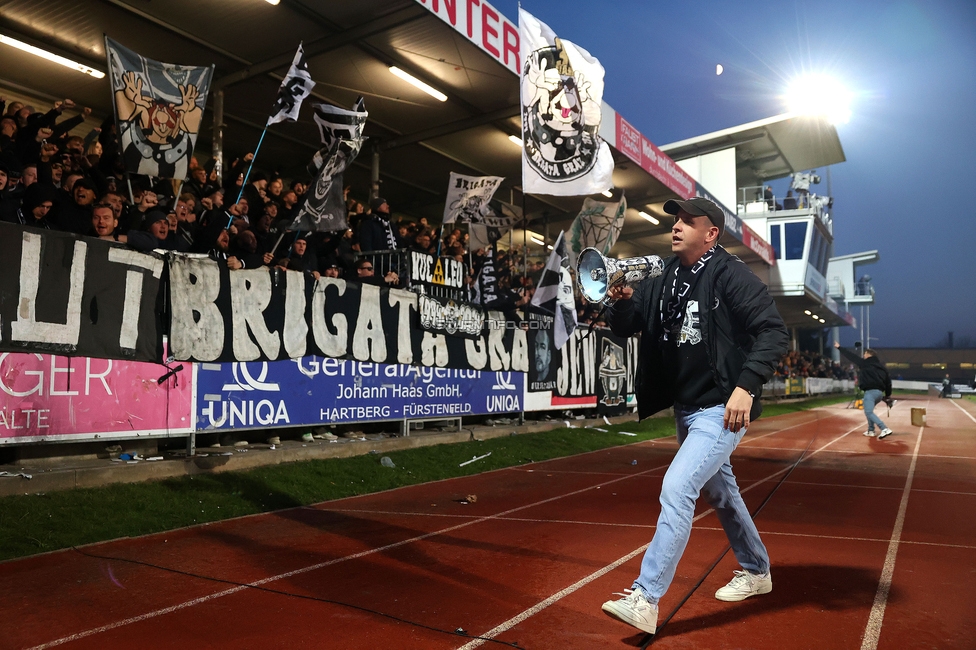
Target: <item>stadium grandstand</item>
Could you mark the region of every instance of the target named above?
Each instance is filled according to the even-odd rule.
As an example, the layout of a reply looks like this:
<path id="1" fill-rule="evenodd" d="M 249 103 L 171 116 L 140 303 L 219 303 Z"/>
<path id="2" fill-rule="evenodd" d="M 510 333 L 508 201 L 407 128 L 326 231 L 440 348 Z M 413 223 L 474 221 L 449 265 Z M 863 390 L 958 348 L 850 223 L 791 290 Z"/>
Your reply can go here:
<path id="1" fill-rule="evenodd" d="M 158 249 L 207 255 L 231 272 L 263 266 L 424 292 L 394 255 L 416 253 L 453 260 L 463 267 L 464 278 L 447 297 L 460 302 L 479 300 L 473 288 L 485 263 L 486 249 L 474 246 L 464 224 L 441 224 L 450 173 L 502 177 L 494 197 L 524 212 L 521 221 L 498 240 L 495 263 L 503 309 L 519 309 L 531 301 L 558 233 L 569 229 L 580 210 L 581 198 L 522 194 L 518 25 L 486 4 L 456 10 L 454 3 L 372 0 L 338 3 L 208 3 L 208 19 L 200 20 L 196 3 L 177 1 L 147 5 L 118 0 L 90 4 L 53 0 L 4 3 L 0 94 L 4 96 L 2 150 L 2 220 L 15 224 L 100 238 L 143 251 Z M 874 301 L 874 291 L 859 268 L 880 258 L 877 251 L 833 257 L 833 198 L 816 192 L 817 172 L 846 160 L 835 127 L 823 116 L 784 114 L 659 147 L 604 102 L 600 134 L 613 152 L 613 189 L 593 200 L 627 200 L 622 232 L 608 256 L 669 255 L 670 223 L 662 209 L 666 200 L 702 196 L 715 200 L 727 214 L 723 244 L 767 283 L 792 334 L 792 350 L 777 375 L 851 382 L 851 368 L 831 353 L 829 329 L 858 326 L 853 309 Z M 172 180 L 125 174 L 102 34 L 149 59 L 215 68 L 187 177 Z M 268 114 L 300 40 L 314 88 L 308 101 L 349 109 L 362 96 L 368 115 L 364 131 L 367 141 L 343 179 L 349 229 L 335 232 L 287 232 L 313 180 L 306 165 L 320 147 L 320 132 L 307 107 L 300 120 L 268 126 Z M 378 248 L 371 224 L 378 213 L 389 216 L 395 241 Z M 774 196 L 765 191 L 766 183 L 787 177 L 799 189 L 796 196 Z M 597 310 L 577 298 L 578 320 L 598 327 Z M 596 401 L 551 399 L 546 408 L 592 406 Z M 531 410 L 531 399 L 515 410 Z"/>

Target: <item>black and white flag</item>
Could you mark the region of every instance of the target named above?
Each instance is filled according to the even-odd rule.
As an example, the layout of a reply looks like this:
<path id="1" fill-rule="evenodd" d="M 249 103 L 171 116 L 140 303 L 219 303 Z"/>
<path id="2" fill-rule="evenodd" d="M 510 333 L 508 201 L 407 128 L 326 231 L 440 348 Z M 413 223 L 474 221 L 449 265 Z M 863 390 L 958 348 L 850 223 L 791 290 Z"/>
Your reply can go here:
<path id="1" fill-rule="evenodd" d="M 464 223 L 481 223 L 491 211 L 489 204 L 497 188 L 504 179 L 496 176 L 475 177 L 463 175 L 451 172 L 443 218 L 443 224 L 449 224 L 458 221 Z"/>
<path id="2" fill-rule="evenodd" d="M 543 272 L 542 277 L 530 303 L 555 315 L 554 329 L 555 348 L 560 350 L 577 327 L 575 303 L 570 265 L 564 234 L 561 230 Z"/>
<path id="3" fill-rule="evenodd" d="M 215 66 L 187 66 L 164 63 L 146 58 L 106 37 L 105 46 L 120 148 L 125 169 L 128 173 L 183 180 L 189 174 L 189 164 L 201 124 Z"/>
<path id="4" fill-rule="evenodd" d="M 481 249 L 486 249 L 495 244 L 502 236 L 523 219 L 521 209 L 515 205 L 495 200 L 491 205 L 489 210 L 478 223 L 469 223 L 470 250 L 475 251 Z"/>
<path id="5" fill-rule="evenodd" d="M 520 87 L 522 111 L 522 184 L 525 193 L 567 196 L 580 196 L 602 192 L 612 187 L 613 159 L 608 145 L 598 135 L 601 121 L 604 68 L 597 59 L 575 44 L 558 38 L 548 26 L 520 8 L 519 13 L 521 50 L 525 55 Z"/>
<path id="6" fill-rule="evenodd" d="M 315 178 L 306 195 L 306 199 L 289 230 L 322 231 L 338 231 L 347 229 L 346 209 L 343 193 L 343 174 L 358 154 L 364 141 L 363 131 L 368 114 L 360 97 L 351 111 L 324 104 L 314 104 L 314 119 L 319 128 L 323 147 L 316 153 L 308 167 L 308 171 Z"/>
<path id="7" fill-rule="evenodd" d="M 303 100 L 310 94 L 315 85 L 309 73 L 302 45 L 300 42 L 290 68 L 279 89 L 277 97 L 267 124 L 269 125 L 287 121 L 293 122 L 297 121 Z"/>
<path id="8" fill-rule="evenodd" d="M 500 297 L 498 288 L 497 273 L 495 265 L 495 246 L 492 245 L 487 248 L 486 255 L 483 261 L 477 284 L 478 292 L 478 301 L 483 305 L 487 307 L 495 307 Z"/>

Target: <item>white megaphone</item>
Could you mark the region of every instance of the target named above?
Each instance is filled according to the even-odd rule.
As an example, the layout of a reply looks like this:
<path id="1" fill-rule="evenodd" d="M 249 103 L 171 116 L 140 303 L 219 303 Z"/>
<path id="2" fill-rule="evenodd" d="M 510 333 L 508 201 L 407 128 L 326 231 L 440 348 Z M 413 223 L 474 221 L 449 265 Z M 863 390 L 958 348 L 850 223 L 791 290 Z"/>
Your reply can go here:
<path id="1" fill-rule="evenodd" d="M 609 304 L 607 297 L 610 288 L 618 284 L 634 284 L 648 277 L 656 277 L 662 274 L 664 269 L 663 259 L 656 255 L 637 257 L 620 260 L 605 257 L 596 249 L 591 247 L 582 250 L 577 263 L 577 282 L 583 296 L 587 301 L 595 303 L 602 302 Z"/>

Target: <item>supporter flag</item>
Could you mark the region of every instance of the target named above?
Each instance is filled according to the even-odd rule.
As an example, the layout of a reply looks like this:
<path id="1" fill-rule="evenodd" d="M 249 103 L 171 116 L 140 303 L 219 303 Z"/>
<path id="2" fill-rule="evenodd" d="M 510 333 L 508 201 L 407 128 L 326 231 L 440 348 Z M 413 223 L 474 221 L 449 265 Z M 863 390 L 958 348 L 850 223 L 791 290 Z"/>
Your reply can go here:
<path id="1" fill-rule="evenodd" d="M 497 274 L 495 258 L 495 246 L 493 244 L 487 248 L 486 253 L 476 285 L 479 302 L 486 307 L 495 307 L 500 297 L 498 287 Z"/>
<path id="2" fill-rule="evenodd" d="M 343 193 L 343 174 L 358 154 L 364 141 L 363 131 L 368 114 L 361 96 L 351 111 L 324 104 L 314 104 L 314 120 L 319 128 L 323 147 L 316 153 L 308 167 L 308 171 L 315 179 L 309 188 L 304 202 L 289 230 L 320 231 L 338 231 L 347 229 L 346 209 Z"/>
<path id="3" fill-rule="evenodd" d="M 469 246 L 470 250 L 486 249 L 492 246 L 516 224 L 522 220 L 522 213 L 520 208 L 514 205 L 500 201 L 496 201 L 491 204 L 488 212 L 484 215 L 479 223 L 470 222 L 468 227 L 469 235 Z"/>
<path id="4" fill-rule="evenodd" d="M 556 349 L 561 349 L 577 326 L 575 303 L 570 265 L 564 233 L 561 231 L 554 246 L 530 304 L 554 313 L 554 336 Z"/>
<path id="5" fill-rule="evenodd" d="M 521 51 L 526 54 L 521 76 L 520 88 L 522 120 L 522 184 L 525 193 L 567 196 L 580 196 L 602 192 L 611 188 L 613 161 L 609 146 L 598 136 L 601 119 L 604 69 L 597 59 L 573 43 L 559 39 L 549 27 L 521 8 L 519 12 Z"/>
<path id="6" fill-rule="evenodd" d="M 480 223 L 491 210 L 489 203 L 503 178 L 495 176 L 487 176 L 481 177 L 467 176 L 451 172 L 443 218 L 443 224 L 449 224 L 458 221 L 466 223 Z"/>
<path id="7" fill-rule="evenodd" d="M 579 254 L 584 248 L 593 247 L 606 256 L 617 240 L 623 225 L 625 212 L 627 207 L 626 199 L 622 196 L 620 201 L 616 203 L 596 201 L 587 197 L 584 201 L 582 208 L 570 228 L 568 235 L 568 244 L 571 262 L 575 270 Z"/>
<path id="8" fill-rule="evenodd" d="M 202 120 L 214 70 L 213 66 L 184 66 L 164 63 L 146 58 L 106 37 L 105 42 L 107 61 L 113 97 L 119 144 L 125 169 L 129 173 L 181 180 L 187 177 L 191 158 Z"/>
<path id="9" fill-rule="evenodd" d="M 293 122 L 297 121 L 303 100 L 310 94 L 315 85 L 310 76 L 301 42 L 297 50 L 290 68 L 279 89 L 277 97 L 267 124 L 269 125 L 287 121 Z"/>

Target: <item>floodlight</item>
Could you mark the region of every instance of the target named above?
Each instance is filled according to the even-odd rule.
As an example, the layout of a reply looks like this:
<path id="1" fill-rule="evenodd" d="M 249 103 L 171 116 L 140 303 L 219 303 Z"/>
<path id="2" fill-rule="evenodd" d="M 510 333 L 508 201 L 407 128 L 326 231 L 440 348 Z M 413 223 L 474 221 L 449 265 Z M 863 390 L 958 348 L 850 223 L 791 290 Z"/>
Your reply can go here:
<path id="1" fill-rule="evenodd" d="M 443 93 L 399 68 L 396 66 L 391 66 L 389 69 L 391 73 L 407 82 L 438 100 L 442 102 L 447 101 L 447 96 Z"/>
<path id="2" fill-rule="evenodd" d="M 520 147 L 522 147 L 522 140 L 519 136 L 513 135 L 509 135 L 508 137 L 509 141 Z"/>
<path id="3" fill-rule="evenodd" d="M 644 219 L 648 221 L 654 225 L 659 225 L 660 221 L 655 217 L 643 211 L 639 211 L 638 214 Z"/>
<path id="4" fill-rule="evenodd" d="M 602 192 L 602 195 L 608 198 L 612 198 L 613 194 L 612 193 L 611 188 Z"/>
<path id="5" fill-rule="evenodd" d="M 101 71 L 50 52 L 23 42 L 5 35 L 0 34 L 0 43 L 6 44 L 21 50 L 64 66 L 87 74 L 95 78 L 100 79 L 105 77 L 105 73 Z"/>
<path id="6" fill-rule="evenodd" d="M 850 106 L 853 96 L 840 82 L 827 75 L 818 73 L 801 76 L 793 80 L 787 88 L 785 95 L 785 101 L 790 112 L 807 115 L 821 115 L 825 117 L 833 124 L 845 124 L 851 119 L 851 111 Z"/>
<path id="7" fill-rule="evenodd" d="M 530 236 L 530 240 L 539 245 L 544 245 L 545 242 L 541 239 L 533 235 L 534 236 Z"/>

